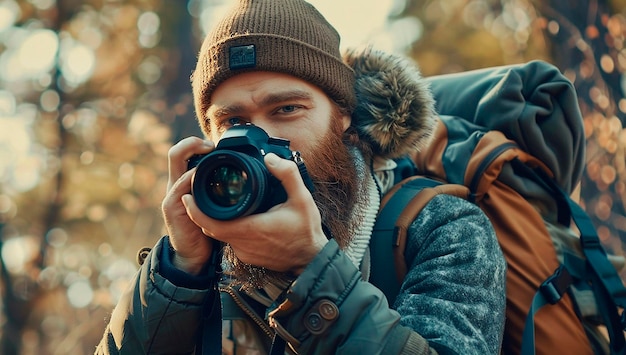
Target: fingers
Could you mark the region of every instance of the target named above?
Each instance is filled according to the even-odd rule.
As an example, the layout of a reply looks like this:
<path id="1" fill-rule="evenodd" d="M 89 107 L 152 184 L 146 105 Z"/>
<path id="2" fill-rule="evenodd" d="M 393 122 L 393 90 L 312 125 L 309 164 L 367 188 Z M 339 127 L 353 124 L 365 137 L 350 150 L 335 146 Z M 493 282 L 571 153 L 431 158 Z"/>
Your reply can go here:
<path id="1" fill-rule="evenodd" d="M 169 150 L 168 155 L 169 170 L 167 192 L 162 203 L 162 211 L 166 228 L 172 247 L 176 250 L 174 262 L 177 267 L 189 272 L 196 272 L 202 267 L 210 255 L 212 248 L 210 241 L 202 232 L 200 228 L 193 223 L 187 213 L 186 208 L 181 201 L 181 197 L 191 192 L 191 182 L 195 169 L 188 170 L 188 161 L 194 154 L 206 154 L 214 149 L 213 143 L 196 137 L 189 137 L 180 141 Z"/>
<path id="2" fill-rule="evenodd" d="M 182 196 L 181 200 L 186 210 L 186 213 L 194 224 L 196 224 L 202 231 L 205 235 L 213 237 L 214 233 L 206 226 L 210 225 L 213 220 L 207 216 L 200 210 L 195 201 L 192 195 L 188 193 Z"/>
<path id="3" fill-rule="evenodd" d="M 287 194 L 292 201 L 302 200 L 307 201 L 312 198 L 301 177 L 300 172 L 296 164 L 292 160 L 283 159 L 272 153 L 268 153 L 264 159 L 266 165 L 271 174 L 277 178 L 281 183 Z"/>
<path id="4" fill-rule="evenodd" d="M 213 142 L 204 140 L 197 137 L 188 137 L 180 141 L 169 150 L 168 155 L 169 174 L 168 179 L 168 191 L 172 188 L 174 184 L 188 169 L 188 161 L 193 155 L 200 154 L 206 154 L 213 150 L 214 146 Z"/>
<path id="5" fill-rule="evenodd" d="M 173 205 L 177 205 L 179 197 L 185 194 L 190 193 L 191 189 L 191 182 L 195 169 L 190 170 L 185 172 L 176 180 L 168 185 L 168 192 L 165 197 L 163 203 L 164 207 L 169 204 Z"/>

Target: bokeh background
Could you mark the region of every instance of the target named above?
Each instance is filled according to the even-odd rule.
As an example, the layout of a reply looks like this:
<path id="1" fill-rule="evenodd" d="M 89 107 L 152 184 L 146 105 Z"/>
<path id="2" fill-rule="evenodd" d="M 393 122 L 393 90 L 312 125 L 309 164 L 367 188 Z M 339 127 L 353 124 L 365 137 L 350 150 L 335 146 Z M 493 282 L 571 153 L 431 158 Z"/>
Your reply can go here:
<path id="1" fill-rule="evenodd" d="M 229 1 L 171 0 L 0 0 L 0 354 L 90 354 L 100 338 L 110 313 L 124 287 L 138 268 L 136 253 L 141 247 L 153 245 L 163 232 L 160 204 L 166 187 L 167 149 L 182 137 L 199 134 L 194 117 L 189 80 L 202 36 Z M 581 186 L 581 203 L 592 217 L 604 245 L 612 254 L 623 255 L 626 236 L 626 129 L 626 77 L 626 0 L 565 1 L 561 0 L 311 0 L 343 34 L 343 47 L 367 44 L 413 57 L 427 76 L 541 59 L 555 64 L 577 87 L 587 138 L 587 165 Z"/>

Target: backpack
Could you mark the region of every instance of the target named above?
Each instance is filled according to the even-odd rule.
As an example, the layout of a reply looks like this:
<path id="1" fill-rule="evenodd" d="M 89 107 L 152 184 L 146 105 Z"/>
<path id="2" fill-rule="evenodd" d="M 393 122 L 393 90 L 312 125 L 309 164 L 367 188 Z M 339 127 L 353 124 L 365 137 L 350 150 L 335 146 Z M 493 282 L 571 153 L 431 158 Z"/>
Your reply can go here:
<path id="1" fill-rule="evenodd" d="M 626 290 L 616 270 L 619 264 L 608 257 L 587 214 L 571 197 L 581 176 L 585 161 L 585 137 L 581 114 L 573 85 L 553 66 L 540 60 L 525 64 L 485 69 L 427 78 L 436 100 L 439 121 L 430 146 L 397 160 L 395 184 L 383 197 L 370 244 L 371 260 L 370 281 L 385 293 L 391 305 L 395 299 L 407 270 L 404 254 L 407 229 L 430 199 L 438 194 L 451 194 L 475 203 L 483 210 L 492 223 L 507 262 L 507 299 L 505 331 L 502 350 L 503 354 L 574 354 L 589 348 L 596 353 L 622 354 L 626 352 L 624 333 L 626 318 L 619 315 L 626 304 Z M 605 326 L 610 342 L 598 328 L 599 324 Z"/>

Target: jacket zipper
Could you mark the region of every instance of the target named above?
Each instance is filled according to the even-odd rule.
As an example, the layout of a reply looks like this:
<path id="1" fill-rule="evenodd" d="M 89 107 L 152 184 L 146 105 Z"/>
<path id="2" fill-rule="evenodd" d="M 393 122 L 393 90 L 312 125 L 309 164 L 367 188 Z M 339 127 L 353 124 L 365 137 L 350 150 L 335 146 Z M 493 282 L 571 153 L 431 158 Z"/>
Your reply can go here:
<path id="1" fill-rule="evenodd" d="M 226 287 L 219 287 L 220 292 L 224 292 L 228 293 L 239 307 L 263 330 L 270 339 L 273 339 L 274 333 L 270 327 L 266 324 L 262 318 L 257 315 L 247 303 L 247 302 L 242 299 L 239 294 L 230 288 Z"/>

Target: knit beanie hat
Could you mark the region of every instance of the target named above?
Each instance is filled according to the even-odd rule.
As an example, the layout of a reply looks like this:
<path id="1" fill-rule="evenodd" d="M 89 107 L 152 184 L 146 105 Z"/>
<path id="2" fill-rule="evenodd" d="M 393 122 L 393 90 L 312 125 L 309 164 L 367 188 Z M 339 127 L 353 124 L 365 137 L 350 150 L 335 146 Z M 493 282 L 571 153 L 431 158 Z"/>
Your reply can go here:
<path id="1" fill-rule="evenodd" d="M 255 71 L 272 71 L 293 75 L 319 87 L 328 95 L 351 112 L 356 104 L 353 70 L 342 61 L 339 46 L 340 38 L 338 33 L 312 5 L 302 0 L 239 0 L 205 38 L 200 51 L 197 65 L 192 77 L 192 83 L 196 113 L 200 124 L 205 133 L 208 133 L 208 119 L 206 115 L 212 93 L 220 83 L 231 77 L 244 72 Z"/>

